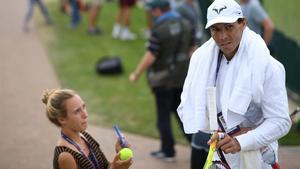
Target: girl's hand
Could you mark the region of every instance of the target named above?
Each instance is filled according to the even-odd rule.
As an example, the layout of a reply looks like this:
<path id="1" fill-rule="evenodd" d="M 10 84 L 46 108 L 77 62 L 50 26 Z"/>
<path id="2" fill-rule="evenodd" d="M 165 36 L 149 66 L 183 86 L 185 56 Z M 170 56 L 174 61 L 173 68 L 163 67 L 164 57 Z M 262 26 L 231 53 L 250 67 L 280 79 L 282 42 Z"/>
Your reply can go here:
<path id="1" fill-rule="evenodd" d="M 120 160 L 120 153 L 117 153 L 114 158 L 113 161 L 112 161 L 109 169 L 127 169 L 131 166 L 133 162 L 132 158 L 130 158 L 126 160 Z"/>
<path id="2" fill-rule="evenodd" d="M 120 153 L 118 152 L 123 148 L 124 148 L 126 147 L 122 147 L 122 146 L 121 142 L 119 138 L 117 138 L 115 145 L 115 149 L 116 153 Z M 122 134 L 122 137 L 125 142 L 127 148 L 130 148 L 132 146 L 130 144 Z"/>

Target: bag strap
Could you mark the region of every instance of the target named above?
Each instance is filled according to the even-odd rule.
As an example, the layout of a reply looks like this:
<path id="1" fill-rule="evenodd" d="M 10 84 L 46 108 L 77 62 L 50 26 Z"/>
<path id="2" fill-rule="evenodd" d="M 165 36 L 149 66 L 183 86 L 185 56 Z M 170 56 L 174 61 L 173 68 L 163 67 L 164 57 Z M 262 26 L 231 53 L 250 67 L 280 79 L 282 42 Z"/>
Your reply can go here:
<path id="1" fill-rule="evenodd" d="M 226 124 L 224 120 L 222 112 L 219 112 L 217 115 L 217 121 L 220 128 L 222 132 L 226 132 Z M 219 49 L 217 64 L 216 71 L 215 84 L 215 88 L 216 86 L 218 76 L 221 63 L 223 52 L 220 50 Z M 219 148 L 218 147 L 217 152 L 219 157 L 222 162 L 226 164 L 229 168 L 230 169 L 228 162 L 227 162 L 225 157 L 221 149 Z"/>

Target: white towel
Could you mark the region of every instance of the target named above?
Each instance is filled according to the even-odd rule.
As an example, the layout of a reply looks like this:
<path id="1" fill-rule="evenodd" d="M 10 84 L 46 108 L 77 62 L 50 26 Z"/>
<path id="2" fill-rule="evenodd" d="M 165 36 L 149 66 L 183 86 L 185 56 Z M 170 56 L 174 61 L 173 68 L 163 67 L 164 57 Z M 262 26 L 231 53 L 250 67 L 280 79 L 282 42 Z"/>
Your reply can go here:
<path id="1" fill-rule="evenodd" d="M 230 62 L 230 67 L 227 74 L 223 88 L 221 101 L 222 105 L 222 112 L 229 129 L 235 120 L 230 113 L 236 113 L 240 115 L 244 115 L 249 105 L 251 100 L 257 103 L 260 103 L 260 99 L 263 93 L 263 81 L 268 61 L 272 56 L 270 56 L 269 51 L 265 43 L 261 37 L 246 27 L 243 32 L 242 38 L 237 52 Z M 181 98 L 181 102 L 177 110 L 180 117 L 183 123 L 185 132 L 188 133 L 195 133 L 199 131 L 209 132 L 208 115 L 206 105 L 206 87 L 214 86 L 216 75 L 216 71 L 219 48 L 212 38 L 194 52 L 191 59 L 187 77 L 186 77 Z"/>

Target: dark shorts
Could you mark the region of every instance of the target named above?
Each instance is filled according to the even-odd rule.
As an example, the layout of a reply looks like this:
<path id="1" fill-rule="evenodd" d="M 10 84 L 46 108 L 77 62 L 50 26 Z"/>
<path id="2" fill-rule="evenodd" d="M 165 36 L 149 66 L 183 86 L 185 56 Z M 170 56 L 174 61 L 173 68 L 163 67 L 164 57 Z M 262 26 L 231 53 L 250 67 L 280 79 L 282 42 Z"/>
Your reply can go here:
<path id="1" fill-rule="evenodd" d="M 137 0 L 119 0 L 119 5 L 122 7 L 127 6 L 131 7 L 135 5 L 136 1 Z"/>

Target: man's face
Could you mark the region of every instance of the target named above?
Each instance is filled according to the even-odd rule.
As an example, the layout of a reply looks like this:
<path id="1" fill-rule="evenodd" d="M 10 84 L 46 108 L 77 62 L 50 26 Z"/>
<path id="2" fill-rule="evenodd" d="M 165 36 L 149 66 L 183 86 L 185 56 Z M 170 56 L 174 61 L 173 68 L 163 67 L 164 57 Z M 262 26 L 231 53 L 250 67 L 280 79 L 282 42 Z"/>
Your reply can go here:
<path id="1" fill-rule="evenodd" d="M 210 29 L 211 35 L 219 47 L 226 57 L 233 57 L 237 50 L 239 46 L 239 44 L 241 40 L 243 31 L 246 25 L 246 22 L 244 18 L 243 21 L 240 23 L 236 22 L 232 23 L 218 23 L 211 26 Z"/>
<path id="2" fill-rule="evenodd" d="M 151 13 L 155 20 L 157 18 L 161 15 L 161 12 L 160 8 L 156 7 L 156 8 L 151 9 Z"/>

